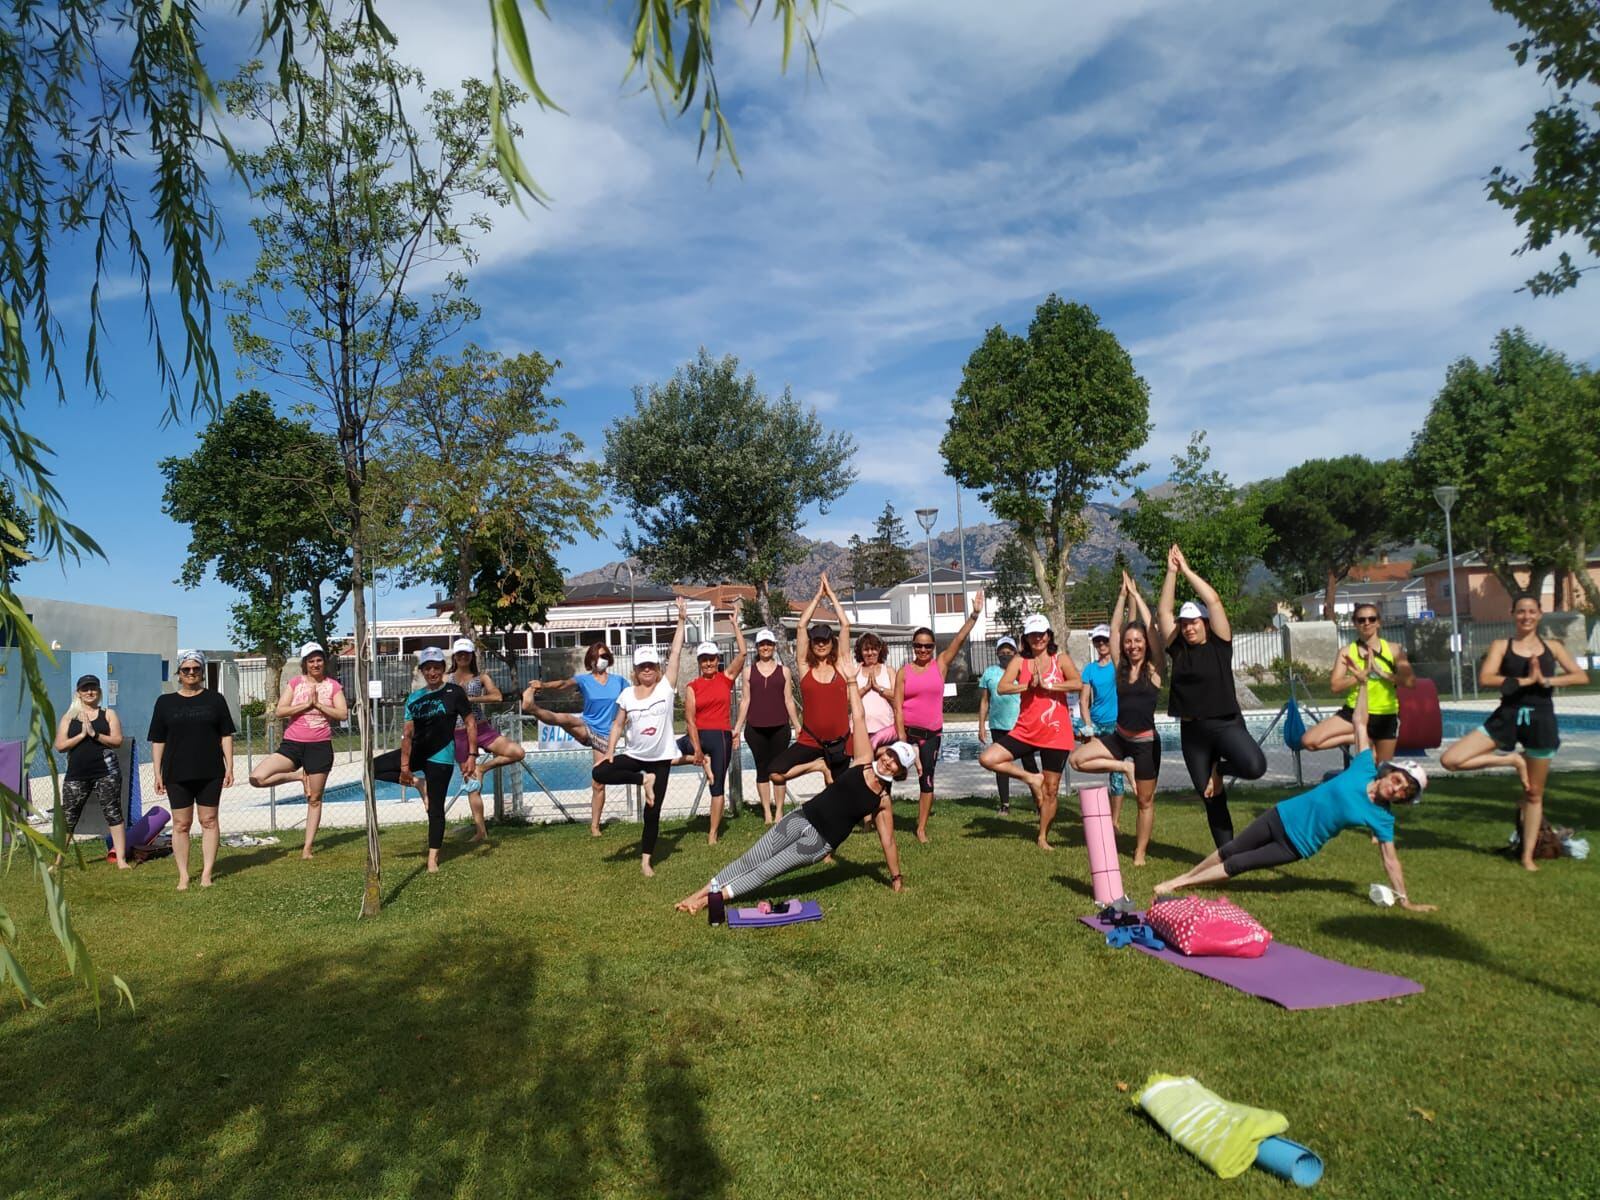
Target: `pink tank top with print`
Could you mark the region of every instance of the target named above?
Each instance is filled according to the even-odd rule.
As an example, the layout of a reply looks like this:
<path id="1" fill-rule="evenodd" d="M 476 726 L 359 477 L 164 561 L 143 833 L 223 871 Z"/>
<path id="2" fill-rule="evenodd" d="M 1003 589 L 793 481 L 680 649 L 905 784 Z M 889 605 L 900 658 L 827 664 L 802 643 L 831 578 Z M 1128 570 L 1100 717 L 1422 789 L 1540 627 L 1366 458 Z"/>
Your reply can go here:
<path id="1" fill-rule="evenodd" d="M 1073 750 L 1075 744 L 1072 725 L 1072 708 L 1069 693 L 1029 690 L 1022 694 L 1020 713 L 1010 735 L 1029 745 L 1043 749 Z M 1064 679 L 1056 656 L 1050 655 L 1042 677 L 1045 682 L 1058 682 Z M 1026 687 L 1033 683 L 1033 660 L 1024 660 L 1017 680 Z"/>

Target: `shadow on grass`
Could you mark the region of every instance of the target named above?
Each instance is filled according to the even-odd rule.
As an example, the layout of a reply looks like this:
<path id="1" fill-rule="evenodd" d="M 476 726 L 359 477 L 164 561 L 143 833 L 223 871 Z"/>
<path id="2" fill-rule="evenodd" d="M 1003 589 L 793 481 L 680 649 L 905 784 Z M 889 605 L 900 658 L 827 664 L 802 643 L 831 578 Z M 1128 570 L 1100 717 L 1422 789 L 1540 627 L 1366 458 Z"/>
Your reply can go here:
<path id="1" fill-rule="evenodd" d="M 253 850 L 247 853 L 219 852 L 212 876 L 213 881 L 254 868 L 268 865 L 286 857 L 291 853 L 298 855 L 299 848 L 277 845 Z M 198 848 L 199 837 L 192 838 Z"/>
<path id="2" fill-rule="evenodd" d="M 1485 946 L 1474 938 L 1434 919 L 1396 920 L 1393 915 L 1365 914 L 1333 917 L 1320 922 L 1319 928 L 1323 932 L 1387 949 L 1448 959 L 1482 968 L 1504 978 L 1530 986 L 1579 1004 L 1600 1008 L 1600 995 L 1576 991 L 1553 982 L 1522 972 L 1491 954 Z"/>
<path id="3" fill-rule="evenodd" d="M 671 826 L 662 826 L 658 834 L 656 846 L 652 854 L 652 866 L 659 866 L 671 857 L 680 842 L 691 830 L 689 823 L 679 822 Z M 631 841 L 606 856 L 605 862 L 633 862 L 642 855 L 641 840 L 636 835 Z M 633 827 L 642 835 L 642 825 Z"/>
<path id="4" fill-rule="evenodd" d="M 967 821 L 963 836 L 969 838 L 1018 838 L 1034 843 L 1038 836 L 1037 817 L 1031 819 L 1008 816 L 992 815 L 972 818 Z M 1052 825 L 1052 832 L 1056 830 L 1058 826 Z"/>
<path id="5" fill-rule="evenodd" d="M 597 1016 L 627 1007 L 591 966 L 587 985 L 563 994 L 545 986 L 539 957 L 521 940 L 480 932 L 471 941 L 453 937 L 301 958 L 256 969 L 240 955 L 161 993 L 145 994 L 137 1015 L 119 1014 L 93 1064 L 83 1058 L 94 1033 L 91 1017 L 45 1023 L 7 1046 L 7 1074 L 32 1083 L 0 1094 L 8 1195 L 202 1195 L 223 1193 L 248 1200 L 317 1195 L 568 1197 L 622 1191 L 717 1200 L 728 1188 L 728 1172 L 709 1140 L 705 1092 L 682 1053 L 664 1048 L 650 1023 L 617 1026 Z M 83 1120 L 100 1112 L 111 1124 Z"/>

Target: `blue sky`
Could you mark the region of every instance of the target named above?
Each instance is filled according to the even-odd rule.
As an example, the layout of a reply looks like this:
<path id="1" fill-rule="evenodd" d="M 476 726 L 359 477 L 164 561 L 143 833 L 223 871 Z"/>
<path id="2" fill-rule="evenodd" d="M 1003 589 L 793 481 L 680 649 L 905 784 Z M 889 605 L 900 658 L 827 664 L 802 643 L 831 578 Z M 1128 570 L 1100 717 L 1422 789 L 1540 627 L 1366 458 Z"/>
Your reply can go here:
<path id="1" fill-rule="evenodd" d="M 1489 167 L 1513 160 L 1545 89 L 1505 51 L 1516 27 L 1484 4 L 1351 1 L 1337 5 L 1133 0 L 1113 6 L 1056 0 L 852 0 L 819 34 L 824 79 L 777 72 L 779 39 L 771 22 L 725 22 L 718 66 L 745 173 L 695 162 L 693 122 L 664 125 L 651 99 L 618 86 L 627 51 L 614 9 L 561 2 L 555 23 L 534 26 L 541 79 L 568 115 L 524 113 L 524 153 L 555 200 L 551 209 L 499 212 L 472 281 L 486 316 L 469 336 L 508 354 L 535 348 L 565 364 L 556 379 L 569 426 L 596 450 L 605 424 L 630 407 L 632 386 L 666 378 L 700 346 L 737 356 L 774 393 L 785 387 L 860 442 L 858 485 L 828 514 L 812 514 L 806 533 L 841 540 L 867 529 L 887 498 L 904 510 L 931 503 L 953 524 L 954 490 L 936 450 L 962 363 L 991 324 L 1021 330 L 1049 291 L 1090 304 L 1129 349 L 1152 391 L 1151 480 L 1198 427 L 1209 431 L 1215 462 L 1239 481 L 1274 475 L 1310 456 L 1401 453 L 1455 357 L 1486 357 L 1496 330 L 1515 323 L 1579 360 L 1600 356 L 1592 283 L 1556 300 L 1516 292 L 1533 265 L 1512 257 L 1517 231 L 1481 191 Z M 183 642 L 226 646 L 229 590 L 213 583 L 189 593 L 173 584 L 188 537 L 160 513 L 159 458 L 193 448 L 194 425 L 165 426 L 137 301 L 122 287 L 105 353 L 113 400 L 36 398 L 28 421 L 55 450 L 73 517 L 102 541 L 108 561 L 24 570 L 20 591 L 178 614 Z M 385 2 L 382 11 L 432 85 L 483 72 L 489 39 L 481 7 Z M 253 255 L 244 197 L 229 186 L 222 196 L 229 225 L 213 274 L 236 275 Z M 432 592 L 398 583 L 379 600 L 383 615 L 419 614 Z M 615 557 L 611 544 L 582 542 L 562 556 L 571 571 Z M 81 302 L 61 305 L 69 336 L 81 336 Z"/>

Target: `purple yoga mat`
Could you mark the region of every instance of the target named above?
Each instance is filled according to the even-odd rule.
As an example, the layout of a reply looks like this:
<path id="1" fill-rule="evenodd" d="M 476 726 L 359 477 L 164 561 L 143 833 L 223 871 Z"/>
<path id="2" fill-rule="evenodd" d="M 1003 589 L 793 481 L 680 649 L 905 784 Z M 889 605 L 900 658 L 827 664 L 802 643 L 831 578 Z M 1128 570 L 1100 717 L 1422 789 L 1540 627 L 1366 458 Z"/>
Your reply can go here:
<path id="1" fill-rule="evenodd" d="M 1292 1010 L 1314 1009 L 1394 998 L 1423 992 L 1423 985 L 1406 978 L 1358 968 L 1327 959 L 1275 939 L 1261 957 L 1250 959 L 1208 956 L 1189 957 L 1171 949 L 1155 951 L 1135 945 L 1141 952 Z M 1102 934 L 1106 929 L 1095 917 L 1080 917 L 1082 923 Z"/>
<path id="2" fill-rule="evenodd" d="M 127 843 L 130 848 L 137 849 L 149 843 L 170 822 L 170 813 L 163 807 L 157 805 L 148 810 L 139 820 L 128 828 Z"/>
<path id="3" fill-rule="evenodd" d="M 797 907 L 792 903 L 789 912 L 762 914 L 757 907 L 742 907 L 729 910 L 727 917 L 728 925 L 734 927 L 766 927 L 821 920 L 823 916 L 819 903 L 812 900 L 800 901 Z"/>

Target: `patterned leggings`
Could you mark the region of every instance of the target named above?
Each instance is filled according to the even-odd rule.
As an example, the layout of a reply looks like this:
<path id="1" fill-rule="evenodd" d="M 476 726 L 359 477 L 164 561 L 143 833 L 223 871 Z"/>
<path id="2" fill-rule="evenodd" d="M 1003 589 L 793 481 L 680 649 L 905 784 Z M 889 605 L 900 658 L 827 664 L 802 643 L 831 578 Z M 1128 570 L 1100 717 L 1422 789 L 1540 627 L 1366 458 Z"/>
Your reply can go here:
<path id="1" fill-rule="evenodd" d="M 747 894 L 789 871 L 821 861 L 831 851 L 828 843 L 800 810 L 796 809 L 784 816 L 746 853 L 715 876 L 709 884 L 712 891 L 723 891 L 730 897 Z"/>
<path id="2" fill-rule="evenodd" d="M 75 830 L 86 803 L 91 797 L 98 803 L 108 827 L 123 824 L 124 820 L 121 803 L 121 783 L 119 775 L 108 775 L 88 780 L 66 780 L 62 782 L 61 795 L 66 817 L 66 826 L 69 834 Z"/>

